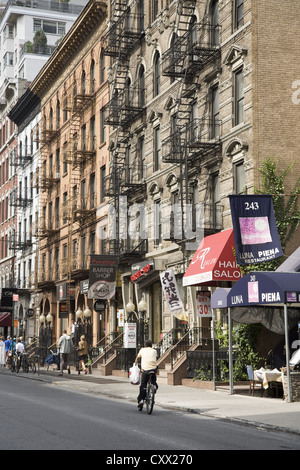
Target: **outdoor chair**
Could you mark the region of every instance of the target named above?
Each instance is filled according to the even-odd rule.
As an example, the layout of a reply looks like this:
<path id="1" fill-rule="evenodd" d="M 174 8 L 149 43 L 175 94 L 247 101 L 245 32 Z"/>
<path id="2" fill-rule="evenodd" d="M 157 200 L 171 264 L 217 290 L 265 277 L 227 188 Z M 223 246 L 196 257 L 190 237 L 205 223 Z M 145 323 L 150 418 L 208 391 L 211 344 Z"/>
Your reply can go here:
<path id="1" fill-rule="evenodd" d="M 263 390 L 264 392 L 263 385 L 263 381 L 261 380 L 255 380 L 254 377 L 254 373 L 252 365 L 247 365 L 247 372 L 250 383 L 249 386 L 249 395 L 250 395 L 252 391 L 252 396 L 254 396 L 254 390 L 256 386 L 260 386 L 262 397 L 263 395 Z"/>

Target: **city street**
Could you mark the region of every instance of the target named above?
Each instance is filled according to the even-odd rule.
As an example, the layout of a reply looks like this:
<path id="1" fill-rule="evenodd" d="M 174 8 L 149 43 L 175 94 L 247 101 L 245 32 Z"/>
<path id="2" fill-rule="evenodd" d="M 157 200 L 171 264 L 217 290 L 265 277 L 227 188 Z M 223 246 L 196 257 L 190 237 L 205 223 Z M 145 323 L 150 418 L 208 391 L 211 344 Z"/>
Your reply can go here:
<path id="1" fill-rule="evenodd" d="M 7 372 L 0 374 L 0 417 L 1 429 L 0 450 L 94 450 L 119 451 L 118 455 L 129 455 L 131 450 L 139 451 L 134 453 L 135 456 L 143 455 L 143 451 L 153 451 L 157 454 L 161 451 L 171 451 L 176 454 L 188 455 L 189 451 L 202 450 L 271 450 L 300 449 L 299 435 L 261 430 L 195 414 L 165 409 L 156 405 L 151 416 L 138 412 L 135 403 L 124 400 L 115 400 L 87 393 L 71 390 L 75 382 L 70 379 L 68 388 L 63 388 L 38 380 L 30 380 L 30 376 L 14 375 Z M 103 459 L 113 458 L 114 452 L 103 452 Z M 101 463 L 111 463 L 113 462 L 104 460 Z"/>

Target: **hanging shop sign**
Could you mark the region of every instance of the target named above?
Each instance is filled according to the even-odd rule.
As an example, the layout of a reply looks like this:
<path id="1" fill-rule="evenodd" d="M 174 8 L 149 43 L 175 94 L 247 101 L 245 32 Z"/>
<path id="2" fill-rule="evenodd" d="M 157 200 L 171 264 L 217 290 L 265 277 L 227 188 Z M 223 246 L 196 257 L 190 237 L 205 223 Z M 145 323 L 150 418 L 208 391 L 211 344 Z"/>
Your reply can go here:
<path id="1" fill-rule="evenodd" d="M 17 290 L 16 288 L 2 288 L 1 295 L 1 301 L 0 312 L 9 312 L 13 310 L 13 296 L 16 294 Z"/>
<path id="2" fill-rule="evenodd" d="M 102 312 L 105 311 L 106 306 L 106 302 L 102 300 L 97 300 L 94 302 L 93 309 L 98 312 Z"/>
<path id="3" fill-rule="evenodd" d="M 182 302 L 173 268 L 167 270 L 160 274 L 160 278 L 162 287 L 167 304 L 169 309 L 172 314 L 177 315 L 183 311 L 183 302 Z"/>
<path id="4" fill-rule="evenodd" d="M 132 264 L 132 269 L 131 282 L 135 282 L 136 283 L 140 281 L 146 277 L 148 275 L 153 272 L 154 268 L 154 261 L 152 260 L 150 261 L 143 262 L 141 263 L 137 263 L 133 265 Z"/>
<path id="5" fill-rule="evenodd" d="M 211 294 L 208 290 L 207 292 L 197 292 L 196 297 L 196 302 L 197 314 L 199 318 L 203 318 L 210 317 L 212 316 L 211 303 Z"/>
<path id="6" fill-rule="evenodd" d="M 124 348 L 136 348 L 137 342 L 137 327 L 136 323 L 125 323 L 124 328 Z"/>
<path id="7" fill-rule="evenodd" d="M 68 285 L 69 284 L 65 283 L 56 286 L 56 300 L 59 301 L 65 301 L 67 300 L 68 290 Z M 70 300 L 75 298 L 75 288 L 70 286 L 69 289 Z"/>
<path id="8" fill-rule="evenodd" d="M 89 282 L 88 299 L 110 299 L 114 297 L 116 288 L 116 281 L 117 259 L 115 256 L 105 255 L 91 255 L 90 267 L 89 274 Z"/>
<path id="9" fill-rule="evenodd" d="M 229 195 L 235 243 L 237 261 L 239 265 L 243 265 L 266 262 L 283 255 L 276 224 L 272 196 L 270 195 Z"/>

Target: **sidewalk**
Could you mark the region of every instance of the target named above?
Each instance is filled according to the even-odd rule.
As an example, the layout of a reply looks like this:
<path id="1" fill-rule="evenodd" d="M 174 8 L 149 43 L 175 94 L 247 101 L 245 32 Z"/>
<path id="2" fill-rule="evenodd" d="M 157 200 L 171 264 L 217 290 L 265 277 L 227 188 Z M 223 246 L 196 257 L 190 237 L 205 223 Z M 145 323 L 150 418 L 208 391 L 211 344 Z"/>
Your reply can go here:
<path id="1" fill-rule="evenodd" d="M 288 403 L 279 398 L 250 397 L 247 393 L 230 395 L 228 390 L 220 389 L 213 391 L 180 386 L 173 386 L 160 384 L 156 397 L 156 406 L 200 414 L 206 416 L 261 428 L 300 434 L 300 402 Z M 96 372 L 92 374 L 78 376 L 76 371 L 68 375 L 65 371 L 63 377 L 58 376 L 58 372 L 40 368 L 40 374 L 21 374 L 31 378 L 45 381 L 59 387 L 68 388 L 82 393 L 90 393 L 130 401 L 137 403 L 138 386 L 131 385 L 128 378 L 112 376 L 103 376 Z"/>

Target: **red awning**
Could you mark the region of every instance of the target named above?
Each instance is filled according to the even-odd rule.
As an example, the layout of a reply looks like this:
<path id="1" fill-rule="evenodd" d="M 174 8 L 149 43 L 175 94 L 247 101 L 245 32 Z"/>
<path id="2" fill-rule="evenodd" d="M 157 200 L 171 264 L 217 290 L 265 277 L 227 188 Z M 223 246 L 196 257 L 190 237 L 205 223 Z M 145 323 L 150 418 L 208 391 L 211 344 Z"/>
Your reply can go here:
<path id="1" fill-rule="evenodd" d="M 12 317 L 11 313 L 1 313 L 0 316 L 0 327 L 11 327 L 12 325 Z"/>
<path id="2" fill-rule="evenodd" d="M 210 281 L 238 281 L 242 276 L 239 267 L 236 262 L 234 252 L 235 247 L 233 229 L 230 229 L 204 238 L 198 248 L 183 278 L 183 286 L 197 285 L 205 283 L 208 285 Z"/>

